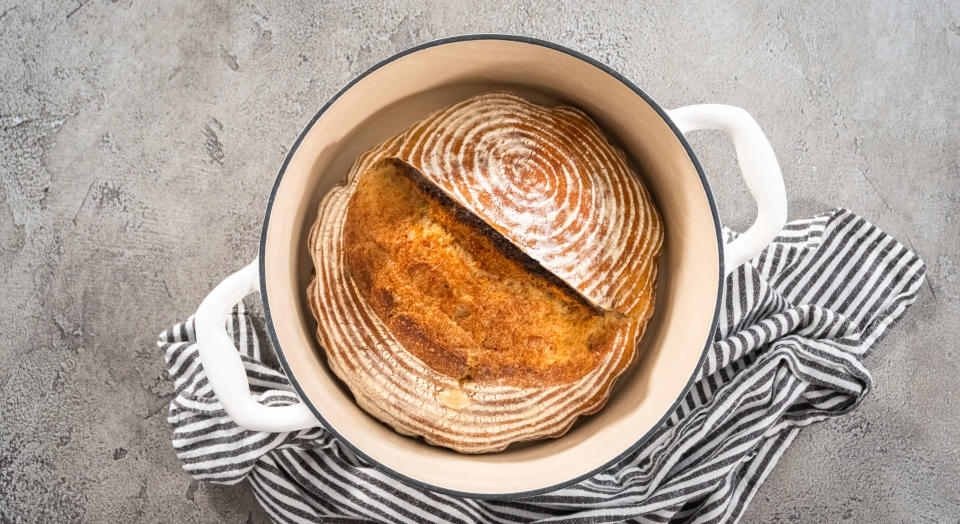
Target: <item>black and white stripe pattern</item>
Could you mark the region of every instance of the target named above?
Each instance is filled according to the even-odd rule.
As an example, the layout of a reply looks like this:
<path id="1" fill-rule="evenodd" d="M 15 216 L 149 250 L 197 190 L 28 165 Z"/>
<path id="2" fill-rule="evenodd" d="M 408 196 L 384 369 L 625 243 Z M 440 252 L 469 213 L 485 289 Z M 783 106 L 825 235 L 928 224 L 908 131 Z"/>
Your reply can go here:
<path id="1" fill-rule="evenodd" d="M 869 391 L 872 379 L 862 360 L 877 340 L 916 298 L 925 270 L 921 258 L 855 214 L 841 209 L 821 216 L 788 224 L 782 233 L 761 255 L 728 276 L 717 337 L 694 385 L 671 418 L 641 448 L 614 467 L 570 488 L 520 500 L 500 501 L 464 499 L 422 491 L 394 479 L 364 462 L 320 428 L 285 434 L 268 434 L 241 430 L 226 415 L 210 389 L 197 357 L 193 318 L 161 334 L 159 342 L 177 390 L 167 418 L 174 427 L 173 445 L 186 470 L 196 479 L 229 484 L 248 478 L 262 506 L 279 522 L 350 520 L 402 522 L 597 522 L 736 521 L 775 464 L 803 426 L 852 411 Z M 239 347 L 255 394 L 264 404 L 281 405 L 298 401 L 283 374 L 261 362 L 260 321 L 239 305 L 228 327 Z"/>

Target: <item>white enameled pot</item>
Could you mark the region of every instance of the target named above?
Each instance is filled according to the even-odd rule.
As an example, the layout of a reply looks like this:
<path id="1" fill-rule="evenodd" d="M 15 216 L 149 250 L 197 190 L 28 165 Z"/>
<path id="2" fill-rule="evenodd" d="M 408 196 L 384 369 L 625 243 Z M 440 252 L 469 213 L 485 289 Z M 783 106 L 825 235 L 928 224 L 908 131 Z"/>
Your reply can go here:
<path id="1" fill-rule="evenodd" d="M 743 109 L 722 105 L 696 105 L 665 111 L 635 85 L 600 62 L 560 46 L 531 38 L 497 35 L 470 35 L 428 42 L 389 58 L 360 75 L 324 105 L 304 129 L 283 162 L 267 204 L 258 259 L 220 283 L 202 303 L 195 318 L 203 368 L 222 405 L 242 428 L 279 433 L 322 425 L 362 457 L 392 475 L 421 488 L 474 497 L 511 497 L 544 492 L 573 483 L 605 468 L 643 443 L 646 436 L 669 416 L 690 385 L 715 333 L 725 275 L 759 253 L 776 236 L 786 219 L 786 200 L 781 172 L 769 142 L 752 117 Z M 513 447 L 495 454 L 464 455 L 398 434 L 362 411 L 324 363 L 324 354 L 314 335 L 317 326 L 305 303 L 305 290 L 312 268 L 304 241 L 324 193 L 343 178 L 357 155 L 399 132 L 429 113 L 475 94 L 496 89 L 511 90 L 537 103 L 569 103 L 586 111 L 630 155 L 659 207 L 666 228 L 654 315 L 638 348 L 639 361 L 620 378 L 608 404 L 598 413 L 582 419 L 563 437 Z M 231 308 L 245 296 L 259 290 L 264 304 L 268 330 L 284 368 L 303 403 L 282 407 L 266 407 L 251 398 L 244 367 L 224 327 Z M 753 226 L 725 246 L 713 195 L 698 162 L 683 134 L 702 129 L 723 130 L 731 136 L 746 184 L 757 203 L 758 215 Z"/>

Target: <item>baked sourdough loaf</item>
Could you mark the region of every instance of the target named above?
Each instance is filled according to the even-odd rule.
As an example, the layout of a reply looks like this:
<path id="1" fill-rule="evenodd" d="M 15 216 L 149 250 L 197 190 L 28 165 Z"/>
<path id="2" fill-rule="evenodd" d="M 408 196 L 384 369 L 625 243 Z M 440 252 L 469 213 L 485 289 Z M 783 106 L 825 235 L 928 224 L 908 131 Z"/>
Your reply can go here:
<path id="1" fill-rule="evenodd" d="M 661 220 L 650 197 L 624 156 L 583 112 L 567 106 L 544 108 L 509 93 L 482 94 L 430 115 L 402 133 L 360 156 L 342 184 L 325 196 L 308 241 L 316 272 L 306 291 L 330 369 L 349 387 L 361 408 L 403 434 L 422 436 L 427 442 L 466 453 L 498 452 L 514 442 L 560 436 L 582 415 L 595 412 L 605 404 L 614 381 L 635 358 L 637 343 L 653 310 L 658 256 L 663 237 Z"/>

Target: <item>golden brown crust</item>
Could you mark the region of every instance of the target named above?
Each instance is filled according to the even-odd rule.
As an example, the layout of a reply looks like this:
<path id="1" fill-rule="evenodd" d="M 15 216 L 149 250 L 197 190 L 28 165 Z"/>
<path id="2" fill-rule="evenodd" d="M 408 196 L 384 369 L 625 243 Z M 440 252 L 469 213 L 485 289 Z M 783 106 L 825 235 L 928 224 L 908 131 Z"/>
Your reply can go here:
<path id="1" fill-rule="evenodd" d="M 630 320 L 617 313 L 597 311 L 538 269 L 492 230 L 475 221 L 464 220 L 458 206 L 442 195 L 424 190 L 414 169 L 395 161 L 384 160 L 362 175 L 349 205 L 343 240 L 346 268 L 377 315 L 407 349 L 432 369 L 459 380 L 529 387 L 571 383 L 594 368 L 599 356 L 611 350 L 615 331 L 623 329 Z"/>
<path id="2" fill-rule="evenodd" d="M 362 408 L 403 434 L 421 436 L 428 442 L 469 454 L 499 451 L 515 442 L 563 435 L 579 416 L 601 409 L 617 377 L 636 359 L 636 345 L 652 312 L 662 227 L 651 198 L 619 152 L 584 114 L 570 107 L 544 108 L 504 92 L 478 96 L 434 114 L 359 157 L 344 183 L 325 196 L 307 242 L 317 273 L 307 290 L 310 308 L 318 323 L 317 335 L 332 371 L 345 382 Z"/>

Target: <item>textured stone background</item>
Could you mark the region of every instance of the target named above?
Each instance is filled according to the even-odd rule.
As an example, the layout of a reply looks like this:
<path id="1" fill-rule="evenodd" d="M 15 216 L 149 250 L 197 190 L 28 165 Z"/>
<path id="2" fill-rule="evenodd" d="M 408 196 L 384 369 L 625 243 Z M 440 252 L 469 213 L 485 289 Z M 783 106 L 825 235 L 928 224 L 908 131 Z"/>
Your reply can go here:
<path id="1" fill-rule="evenodd" d="M 869 358 L 877 386 L 858 412 L 804 430 L 754 500 L 748 521 L 955 521 L 960 511 L 960 418 L 957 414 L 960 235 L 956 216 L 960 206 L 960 88 L 960 3 L 810 3 L 735 2 L 704 7 L 677 7 L 670 1 L 618 6 L 603 1 L 579 0 L 558 6 L 545 2 L 480 2 L 292 7 L 276 0 L 229 2 L 98 0 L 37 2 L 0 3 L 0 392 L 0 521 L 265 521 L 247 486 L 222 487 L 192 483 L 174 458 L 163 412 L 171 393 L 154 340 L 159 330 L 191 313 L 212 285 L 254 257 L 266 196 L 283 156 L 302 126 L 331 94 L 368 66 L 419 41 L 469 32 L 518 33 L 552 40 L 596 57 L 624 73 L 667 107 L 696 102 L 724 102 L 746 107 L 764 127 L 778 153 L 785 174 L 793 219 L 840 206 L 851 208 L 916 249 L 928 263 L 928 283 L 915 306 Z M 755 209 L 738 178 L 730 144 L 719 134 L 698 134 L 692 140 L 714 184 L 723 217 L 732 226 L 747 226 Z"/>

